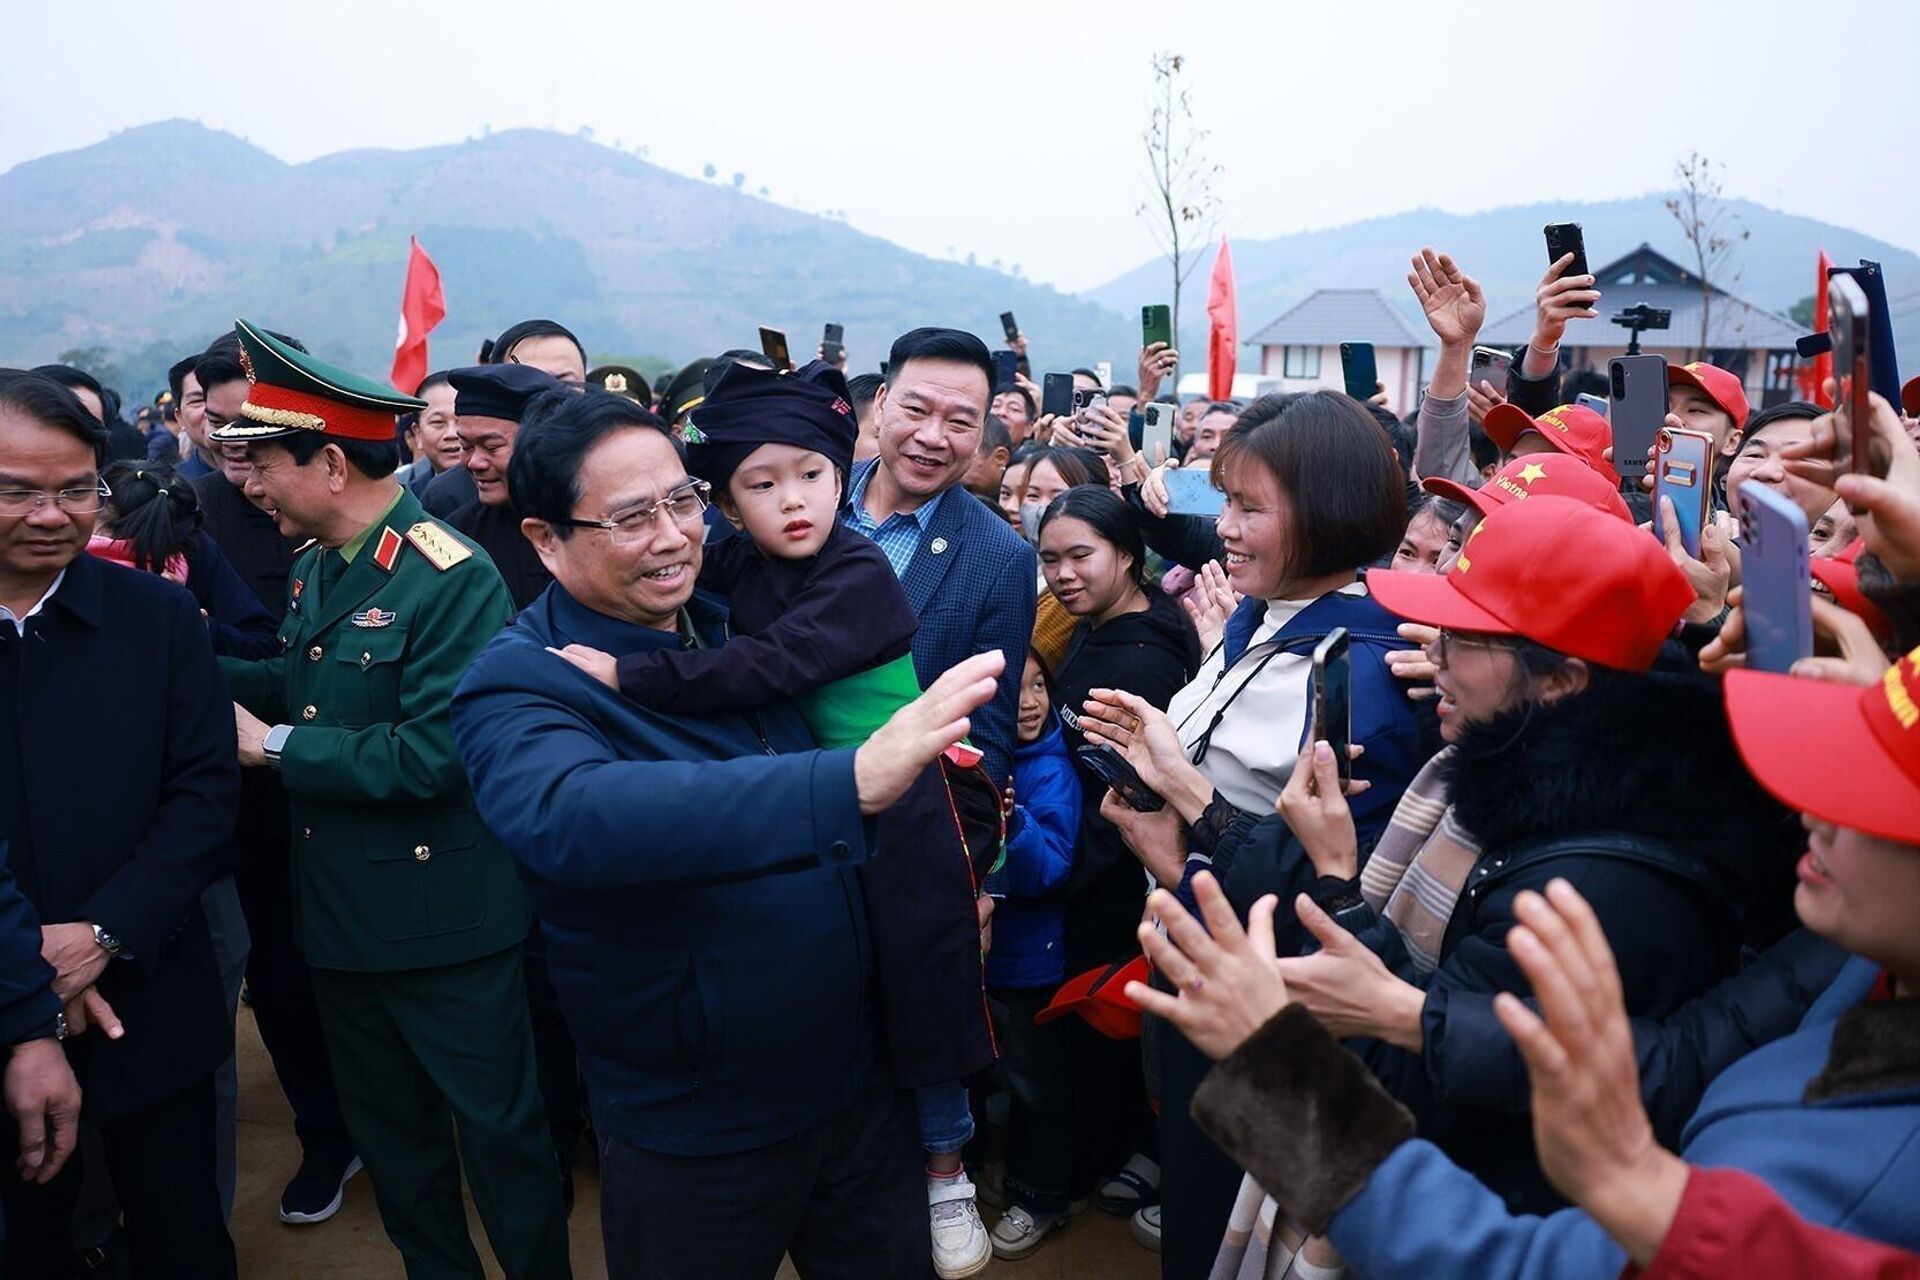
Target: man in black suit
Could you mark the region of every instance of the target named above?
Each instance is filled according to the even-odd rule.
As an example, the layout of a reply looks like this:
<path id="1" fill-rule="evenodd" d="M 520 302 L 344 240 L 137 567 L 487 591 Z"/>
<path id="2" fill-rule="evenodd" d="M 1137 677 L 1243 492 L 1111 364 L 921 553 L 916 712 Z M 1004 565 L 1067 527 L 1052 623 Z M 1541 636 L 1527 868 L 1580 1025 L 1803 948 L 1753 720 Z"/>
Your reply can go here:
<path id="1" fill-rule="evenodd" d="M 234 722 L 203 619 L 191 596 L 164 578 L 112 565 L 84 553 L 103 498 L 99 427 L 70 391 L 38 374 L 0 373 L 0 828 L 10 841 L 10 867 L 42 922 L 42 955 L 54 970 L 53 991 L 73 1011 L 91 996 L 106 1000 L 127 1030 L 123 1037 L 72 1039 L 66 1047 L 85 1094 L 85 1120 L 100 1132 L 136 1275 L 232 1277 L 236 1266 L 215 1181 L 214 1072 L 232 1051 L 232 1034 L 199 895 L 227 869 L 238 789 Z M 77 1159 L 44 1185 L 0 1178 L 8 1235 L 2 1272 L 21 1276 L 62 1275 L 71 1268 L 70 1221 L 81 1178 Z"/>

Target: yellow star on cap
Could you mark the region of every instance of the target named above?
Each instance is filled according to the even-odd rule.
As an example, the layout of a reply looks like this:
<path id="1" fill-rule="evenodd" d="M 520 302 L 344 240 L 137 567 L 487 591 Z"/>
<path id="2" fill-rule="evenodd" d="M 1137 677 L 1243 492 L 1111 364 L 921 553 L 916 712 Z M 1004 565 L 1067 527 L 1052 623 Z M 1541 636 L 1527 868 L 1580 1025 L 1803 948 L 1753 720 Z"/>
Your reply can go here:
<path id="1" fill-rule="evenodd" d="M 1530 483 L 1546 477 L 1546 472 L 1542 466 L 1530 463 L 1524 466 L 1518 477 L 1523 483 Z"/>

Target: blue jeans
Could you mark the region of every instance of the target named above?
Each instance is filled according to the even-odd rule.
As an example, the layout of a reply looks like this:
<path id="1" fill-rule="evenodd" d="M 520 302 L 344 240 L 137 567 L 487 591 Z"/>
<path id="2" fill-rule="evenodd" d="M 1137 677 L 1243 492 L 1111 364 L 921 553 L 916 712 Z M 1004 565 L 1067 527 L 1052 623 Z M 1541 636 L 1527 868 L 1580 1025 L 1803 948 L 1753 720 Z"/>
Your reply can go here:
<path id="1" fill-rule="evenodd" d="M 928 1153 L 938 1155 L 959 1152 L 973 1138 L 975 1130 L 967 1089 L 957 1081 L 944 1084 L 924 1086 L 915 1090 L 919 1132 L 922 1145 Z"/>

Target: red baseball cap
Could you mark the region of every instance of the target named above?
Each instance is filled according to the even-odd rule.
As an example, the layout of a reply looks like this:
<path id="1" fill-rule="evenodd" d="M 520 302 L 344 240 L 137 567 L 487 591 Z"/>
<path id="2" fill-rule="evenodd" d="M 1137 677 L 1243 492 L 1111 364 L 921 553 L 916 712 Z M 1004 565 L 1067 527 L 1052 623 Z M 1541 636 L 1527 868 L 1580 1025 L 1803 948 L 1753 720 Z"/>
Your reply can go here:
<path id="1" fill-rule="evenodd" d="M 1503 452 L 1511 453 L 1520 436 L 1530 430 L 1537 432 L 1555 450 L 1580 459 L 1617 487 L 1620 477 L 1603 453 L 1613 444 L 1611 428 L 1606 418 L 1582 405 L 1561 405 L 1535 419 L 1509 402 L 1494 407 L 1486 414 L 1483 425 L 1487 434 Z"/>
<path id="2" fill-rule="evenodd" d="M 1685 610 L 1696 601 L 1696 593 L 1659 542 L 1631 524 L 1570 498 L 1542 496 L 1502 506 L 1484 519 L 1469 536 L 1453 568 L 1445 576 L 1399 571 L 1369 571 L 1365 582 L 1383 607 L 1411 621 L 1460 631 L 1525 637 L 1555 651 L 1619 670 L 1646 671 Z"/>
<path id="3" fill-rule="evenodd" d="M 1685 365 L 1668 365 L 1668 383 L 1670 390 L 1676 383 L 1692 386 L 1700 390 L 1732 418 L 1735 430 L 1743 429 L 1749 416 L 1750 407 L 1740 379 L 1729 371 L 1705 362 L 1694 361 Z"/>
<path id="4" fill-rule="evenodd" d="M 1555 496 L 1571 498 L 1633 524 L 1631 513 L 1616 487 L 1580 459 L 1556 453 L 1540 453 L 1512 459 L 1476 490 L 1439 476 L 1422 481 L 1425 491 L 1466 504 L 1484 516 L 1505 505 L 1536 496 Z"/>
<path id="5" fill-rule="evenodd" d="M 1864 549 L 1864 540 L 1857 537 L 1836 556 L 1817 556 L 1810 559 L 1809 566 L 1816 590 L 1822 588 L 1838 605 L 1859 617 L 1883 646 L 1889 646 L 1893 636 L 1892 622 L 1877 605 L 1865 596 L 1858 584 L 1857 559 Z"/>
<path id="6" fill-rule="evenodd" d="M 1061 986 L 1047 1006 L 1035 1015 L 1035 1024 L 1044 1024 L 1077 1012 L 1097 1031 L 1111 1039 L 1138 1038 L 1141 1030 L 1142 1014 L 1140 1008 L 1123 993 L 1129 981 L 1148 982 L 1150 969 L 1144 954 L 1120 961 L 1076 975 Z"/>
<path id="7" fill-rule="evenodd" d="M 1727 674 L 1725 693 L 1733 737 L 1744 760 L 1760 784 L 1785 804 L 1839 825 L 1905 844 L 1920 844 L 1920 649 L 1915 649 L 1888 669 L 1878 683 L 1865 688 L 1763 672 L 1736 670 Z"/>

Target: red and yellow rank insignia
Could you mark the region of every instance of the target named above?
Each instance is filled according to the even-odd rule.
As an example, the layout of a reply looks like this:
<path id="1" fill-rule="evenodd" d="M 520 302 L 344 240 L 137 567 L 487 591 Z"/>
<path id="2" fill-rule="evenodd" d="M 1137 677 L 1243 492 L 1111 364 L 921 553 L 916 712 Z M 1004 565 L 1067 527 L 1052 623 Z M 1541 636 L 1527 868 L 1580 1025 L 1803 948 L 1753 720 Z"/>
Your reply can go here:
<path id="1" fill-rule="evenodd" d="M 403 545 L 403 539 L 392 527 L 385 527 L 382 532 L 374 557 L 375 563 L 384 571 L 391 572 Z"/>

